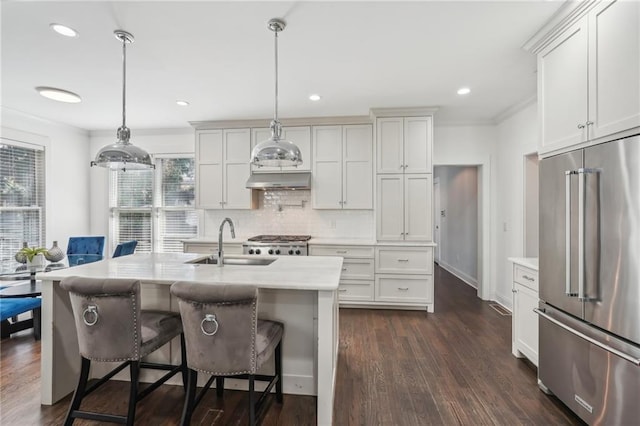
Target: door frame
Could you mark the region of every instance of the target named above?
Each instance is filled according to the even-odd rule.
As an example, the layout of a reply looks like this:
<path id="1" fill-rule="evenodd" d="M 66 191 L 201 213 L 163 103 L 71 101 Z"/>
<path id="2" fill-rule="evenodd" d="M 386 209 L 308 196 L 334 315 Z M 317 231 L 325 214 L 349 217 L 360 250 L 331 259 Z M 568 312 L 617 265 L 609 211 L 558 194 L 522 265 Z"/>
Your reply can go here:
<path id="1" fill-rule="evenodd" d="M 434 252 L 434 261 L 439 264 L 440 260 L 441 247 L 440 234 L 440 229 L 441 225 L 440 214 L 441 207 L 440 190 L 440 183 L 438 177 L 434 177 L 433 185 L 434 209 L 433 215 L 434 219 L 434 228 L 433 232 L 434 238 L 434 243 L 436 244 Z"/>
<path id="2" fill-rule="evenodd" d="M 477 246 L 478 262 L 477 295 L 481 300 L 495 300 L 495 280 L 491 279 L 492 272 L 491 263 L 492 259 L 491 252 L 492 221 L 491 208 L 492 193 L 491 192 L 491 156 L 473 156 L 473 158 L 450 161 L 434 162 L 433 166 L 450 166 L 473 167 L 477 167 L 478 189 L 478 239 Z"/>

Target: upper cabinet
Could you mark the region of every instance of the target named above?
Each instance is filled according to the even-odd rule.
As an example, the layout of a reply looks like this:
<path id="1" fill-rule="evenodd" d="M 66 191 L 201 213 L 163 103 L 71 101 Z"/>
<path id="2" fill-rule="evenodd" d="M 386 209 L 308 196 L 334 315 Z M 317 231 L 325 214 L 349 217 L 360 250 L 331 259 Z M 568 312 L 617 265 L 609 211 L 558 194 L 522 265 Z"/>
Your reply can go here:
<path id="1" fill-rule="evenodd" d="M 314 209 L 373 209 L 372 126 L 368 124 L 362 125 L 326 126 L 313 126 L 313 163 L 312 204 Z"/>
<path id="2" fill-rule="evenodd" d="M 283 127 L 283 131 L 282 135 L 283 139 L 290 141 L 297 145 L 300 150 L 302 155 L 303 163 L 296 167 L 259 167 L 251 165 L 253 173 L 272 172 L 290 172 L 311 171 L 312 164 L 311 151 L 311 130 L 310 126 L 300 126 L 298 127 Z M 269 128 L 252 128 L 251 150 L 259 143 L 271 137 L 271 132 Z"/>
<path id="3" fill-rule="evenodd" d="M 377 173 L 432 173 L 432 117 L 391 117 L 391 118 L 377 118 L 377 154 L 376 169 Z"/>
<path id="4" fill-rule="evenodd" d="M 252 209 L 252 193 L 245 185 L 250 173 L 250 167 L 249 162 L 251 146 L 251 136 L 250 129 L 216 129 L 214 130 L 196 130 L 196 141 L 195 145 L 196 157 L 196 207 L 204 209 Z"/>
<path id="5" fill-rule="evenodd" d="M 554 38 L 555 34 L 548 36 L 551 40 L 538 53 L 538 94 L 541 129 L 541 154 L 557 151 L 588 141 L 614 139 L 618 133 L 640 126 L 640 2 L 615 1 L 598 3 L 583 16 Z"/>

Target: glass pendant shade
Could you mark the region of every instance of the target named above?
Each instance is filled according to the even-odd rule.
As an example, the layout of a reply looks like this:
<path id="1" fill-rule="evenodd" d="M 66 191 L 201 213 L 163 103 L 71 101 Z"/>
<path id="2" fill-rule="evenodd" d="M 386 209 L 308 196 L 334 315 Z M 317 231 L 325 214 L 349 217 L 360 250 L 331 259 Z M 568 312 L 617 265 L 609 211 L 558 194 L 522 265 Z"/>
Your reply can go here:
<path id="1" fill-rule="evenodd" d="M 123 43 L 123 80 L 122 103 L 122 125 L 117 131 L 117 140 L 115 143 L 102 147 L 96 156 L 95 160 L 91 162 L 91 166 L 98 166 L 118 170 L 155 168 L 150 155 L 143 149 L 135 146 L 130 143 L 130 130 L 126 125 L 126 44 L 134 41 L 133 37 L 130 33 L 117 29 L 114 33 L 115 37 Z"/>
<path id="2" fill-rule="evenodd" d="M 271 134 L 270 138 L 256 145 L 252 151 L 251 156 L 251 163 L 259 167 L 265 166 L 276 167 L 296 167 L 303 163 L 301 151 L 293 142 L 282 139 L 282 126 L 278 119 L 278 33 L 284 29 L 286 24 L 283 20 L 275 18 L 269 21 L 267 26 L 275 35 L 275 99 L 274 118 L 270 123 Z"/>

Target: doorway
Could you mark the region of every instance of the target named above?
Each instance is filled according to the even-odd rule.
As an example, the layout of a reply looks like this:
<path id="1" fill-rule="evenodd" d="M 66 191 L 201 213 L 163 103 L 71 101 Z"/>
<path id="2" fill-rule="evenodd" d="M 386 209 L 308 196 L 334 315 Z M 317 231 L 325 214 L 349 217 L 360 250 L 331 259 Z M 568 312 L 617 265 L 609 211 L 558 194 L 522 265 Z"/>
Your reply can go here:
<path id="1" fill-rule="evenodd" d="M 448 165 L 434 167 L 434 240 L 437 244 L 434 254 L 434 260 L 443 268 L 477 290 L 480 296 L 482 231 L 481 181 L 480 168 L 476 165 Z"/>

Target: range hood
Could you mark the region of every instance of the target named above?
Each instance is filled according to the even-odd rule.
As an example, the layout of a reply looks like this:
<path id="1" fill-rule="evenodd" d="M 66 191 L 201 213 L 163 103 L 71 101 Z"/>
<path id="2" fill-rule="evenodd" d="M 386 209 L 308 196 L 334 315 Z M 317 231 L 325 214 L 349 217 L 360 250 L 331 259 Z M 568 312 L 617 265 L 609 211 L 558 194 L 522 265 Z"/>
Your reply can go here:
<path id="1" fill-rule="evenodd" d="M 295 173 L 253 173 L 246 182 L 246 187 L 250 189 L 268 190 L 269 189 L 287 189 L 292 190 L 301 189 L 310 189 L 311 185 L 311 172 L 297 172 Z"/>

